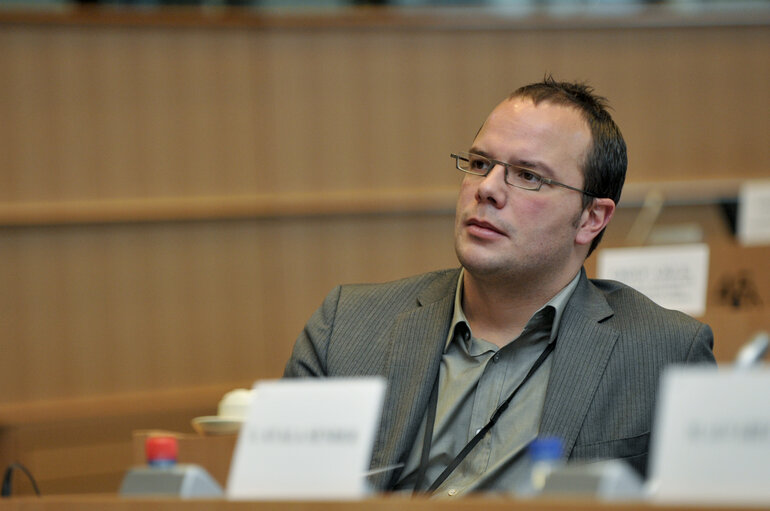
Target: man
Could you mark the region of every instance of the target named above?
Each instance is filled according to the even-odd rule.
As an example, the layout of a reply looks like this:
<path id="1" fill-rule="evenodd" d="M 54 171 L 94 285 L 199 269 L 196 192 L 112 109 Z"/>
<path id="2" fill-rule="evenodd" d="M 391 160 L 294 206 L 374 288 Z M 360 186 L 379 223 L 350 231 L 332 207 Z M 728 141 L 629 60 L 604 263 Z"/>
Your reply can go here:
<path id="1" fill-rule="evenodd" d="M 644 475 L 657 384 L 663 366 L 673 363 L 713 362 L 711 329 L 681 313 L 662 309 L 631 288 L 617 282 L 588 280 L 582 267 L 614 213 L 626 175 L 626 150 L 621 133 L 607 112 L 605 100 L 586 85 L 557 82 L 551 78 L 520 88 L 495 108 L 483 124 L 468 151 L 453 154 L 457 169 L 465 172 L 456 208 L 455 247 L 462 269 L 435 272 L 385 284 L 342 286 L 331 292 L 300 335 L 285 371 L 286 377 L 383 375 L 389 384 L 371 468 L 399 466 L 372 478 L 376 489 L 428 491 L 448 496 L 483 490 L 515 492 L 526 478 L 526 446 L 539 435 L 561 438 L 567 458 L 575 460 L 623 458 Z"/>

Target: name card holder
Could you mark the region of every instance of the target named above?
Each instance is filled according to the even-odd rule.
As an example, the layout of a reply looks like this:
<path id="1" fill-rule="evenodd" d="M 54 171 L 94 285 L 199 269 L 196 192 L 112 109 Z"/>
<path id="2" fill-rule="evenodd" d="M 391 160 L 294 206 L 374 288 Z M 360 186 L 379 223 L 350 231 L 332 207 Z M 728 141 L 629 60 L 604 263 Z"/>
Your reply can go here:
<path id="1" fill-rule="evenodd" d="M 651 498 L 655 501 L 676 503 L 770 505 L 770 377 L 770 370 L 767 366 L 748 370 L 715 369 L 694 367 L 674 367 L 666 370 L 663 377 L 653 433 L 650 457 L 650 482 Z"/>
<path id="2" fill-rule="evenodd" d="M 232 460 L 226 494 L 229 499 L 282 500 L 300 500 L 351 499 L 362 498 L 368 494 L 366 475 L 370 463 L 376 430 L 379 422 L 386 384 L 382 378 L 352 379 L 313 379 L 259 381 L 254 387 L 254 395 L 251 408 L 241 429 Z"/>

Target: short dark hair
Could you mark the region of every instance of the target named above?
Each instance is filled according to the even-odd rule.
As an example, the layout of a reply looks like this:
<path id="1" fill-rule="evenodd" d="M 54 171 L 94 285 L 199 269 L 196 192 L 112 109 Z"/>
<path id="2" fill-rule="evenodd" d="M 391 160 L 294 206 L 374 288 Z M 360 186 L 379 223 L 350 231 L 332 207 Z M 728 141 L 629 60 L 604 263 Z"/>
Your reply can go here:
<path id="1" fill-rule="evenodd" d="M 596 95 L 593 88 L 585 83 L 571 82 L 558 82 L 549 74 L 543 81 L 524 86 L 511 93 L 508 99 L 521 98 L 530 98 L 536 105 L 544 101 L 556 104 L 574 107 L 583 114 L 591 130 L 593 145 L 589 150 L 583 166 L 584 182 L 584 190 L 597 196 L 610 198 L 617 204 L 621 195 L 627 168 L 627 151 L 625 142 L 621 133 L 608 111 L 609 107 L 606 98 Z M 603 229 L 592 242 L 588 254 L 589 256 L 599 243 L 604 233 Z M 588 207 L 593 200 L 590 196 L 583 194 L 583 208 Z"/>

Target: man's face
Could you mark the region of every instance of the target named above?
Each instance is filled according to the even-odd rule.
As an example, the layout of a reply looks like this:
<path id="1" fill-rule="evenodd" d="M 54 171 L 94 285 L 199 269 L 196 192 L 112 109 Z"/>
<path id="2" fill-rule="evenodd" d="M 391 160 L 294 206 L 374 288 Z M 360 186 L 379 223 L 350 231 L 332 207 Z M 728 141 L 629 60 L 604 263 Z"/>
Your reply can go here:
<path id="1" fill-rule="evenodd" d="M 585 254 L 575 242 L 582 211 L 582 196 L 579 192 L 544 183 L 539 191 L 526 190 L 510 186 L 504 182 L 504 167 L 497 165 L 486 177 L 465 175 L 457 203 L 455 229 L 455 248 L 461 264 L 474 276 L 498 277 L 507 276 L 529 279 L 546 277 L 559 278 L 561 272 L 574 272 L 574 264 L 581 264 Z M 591 134 L 587 123 L 576 109 L 544 102 L 537 105 L 525 97 L 505 101 L 493 110 L 475 139 L 470 151 L 498 160 L 530 168 L 545 177 L 582 189 L 584 184 L 582 166 L 591 142 Z"/>

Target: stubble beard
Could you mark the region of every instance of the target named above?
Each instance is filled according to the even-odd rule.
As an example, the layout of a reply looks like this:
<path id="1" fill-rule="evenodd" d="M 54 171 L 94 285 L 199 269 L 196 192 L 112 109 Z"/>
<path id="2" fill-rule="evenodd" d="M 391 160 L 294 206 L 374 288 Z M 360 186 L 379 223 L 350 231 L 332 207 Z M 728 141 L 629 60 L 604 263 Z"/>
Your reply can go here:
<path id="1" fill-rule="evenodd" d="M 563 270 L 569 256 L 568 251 L 552 250 L 545 248 L 540 250 L 536 249 L 531 256 L 514 247 L 510 251 L 502 253 L 475 253 L 480 251 L 479 247 L 474 247 L 472 240 L 462 240 L 463 236 L 469 236 L 461 232 L 455 232 L 455 250 L 456 256 L 462 267 L 475 279 L 494 285 L 529 286 L 539 286 L 545 284 L 549 277 L 559 273 Z M 572 226 L 577 229 L 580 223 L 582 210 L 576 213 L 571 222 Z"/>
<path id="2" fill-rule="evenodd" d="M 523 284 L 528 280 L 528 276 L 533 274 L 531 266 L 522 255 L 517 257 L 509 251 L 501 254 L 489 253 L 485 254 L 473 253 L 480 251 L 475 247 L 464 246 L 462 241 L 456 239 L 455 250 L 458 260 L 467 273 L 476 279 L 491 284 L 516 283 Z"/>

